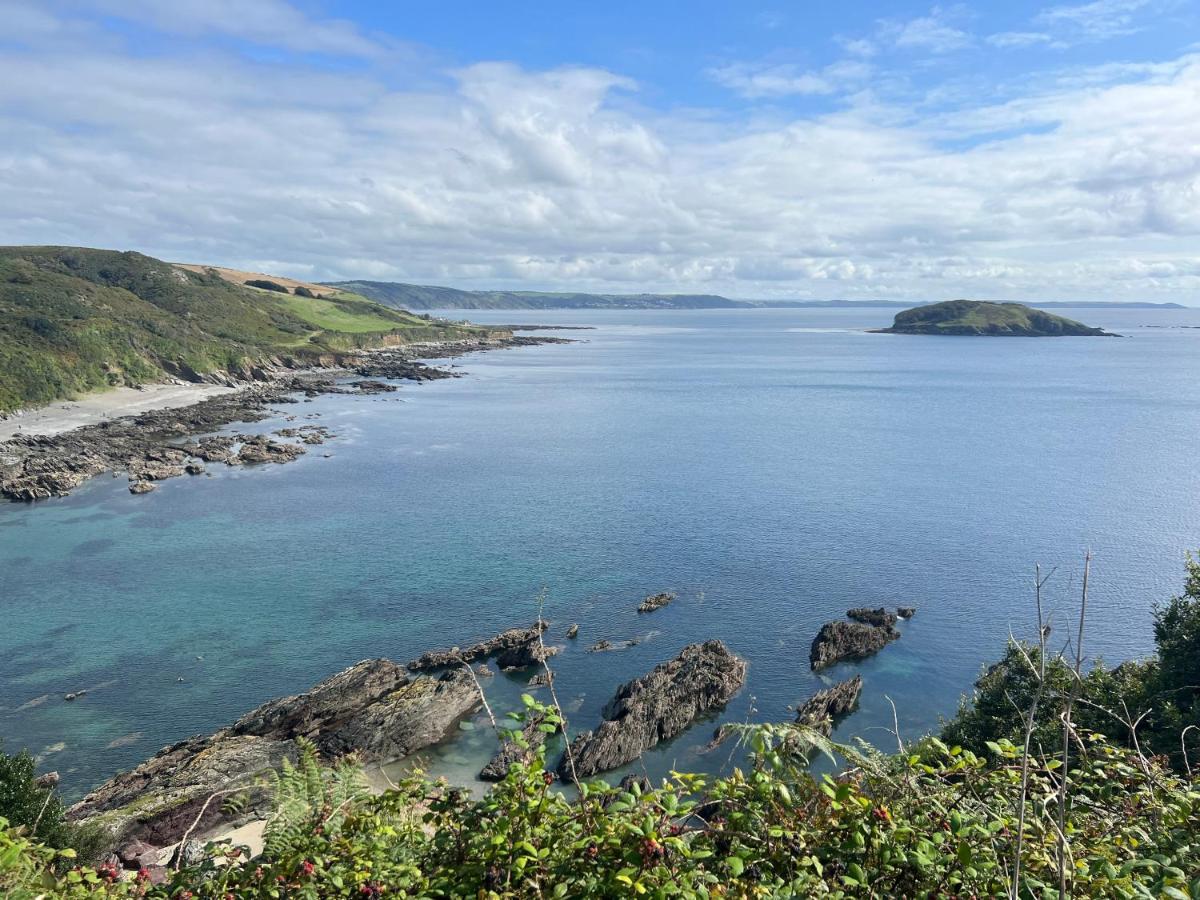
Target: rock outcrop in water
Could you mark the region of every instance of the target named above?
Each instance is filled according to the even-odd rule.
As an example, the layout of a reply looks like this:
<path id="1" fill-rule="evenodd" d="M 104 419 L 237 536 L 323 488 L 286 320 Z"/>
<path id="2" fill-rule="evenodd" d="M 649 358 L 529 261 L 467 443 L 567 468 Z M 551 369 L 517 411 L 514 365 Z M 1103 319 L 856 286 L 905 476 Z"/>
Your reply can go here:
<path id="1" fill-rule="evenodd" d="M 837 720 L 852 712 L 857 705 L 862 688 L 863 680 L 861 674 L 828 688 L 818 691 L 797 709 L 796 722 L 812 727 L 826 736 L 830 735 Z"/>
<path id="2" fill-rule="evenodd" d="M 638 613 L 649 613 L 660 609 L 670 604 L 675 598 L 674 593 L 661 592 L 648 596 L 642 600 L 638 607 Z"/>
<path id="3" fill-rule="evenodd" d="M 604 720 L 597 729 L 580 734 L 571 742 L 570 753 L 576 776 L 585 778 L 619 767 L 636 759 L 646 750 L 683 732 L 701 714 L 726 704 L 744 683 L 747 669 L 745 661 L 731 653 L 720 640 L 686 646 L 677 657 L 658 666 L 648 674 L 623 684 L 603 712 Z M 565 753 L 558 767 L 560 778 L 571 778 L 571 766 Z"/>
<path id="4" fill-rule="evenodd" d="M 879 627 L 891 627 L 896 624 L 897 616 L 883 607 L 875 608 L 860 607 L 847 610 L 847 617 L 858 622 Z"/>
<path id="5" fill-rule="evenodd" d="M 305 694 L 269 701 L 217 733 L 189 738 L 165 748 L 146 762 L 103 783 L 68 811 L 71 820 L 100 823 L 110 831 L 115 847 L 137 837 L 159 847 L 180 840 L 213 793 L 244 787 L 251 802 L 237 814 L 225 813 L 219 797 L 209 803 L 197 827 L 197 835 L 218 825 L 233 825 L 265 814 L 268 800 L 254 779 L 297 755 L 297 738 L 308 738 L 326 758 L 356 752 L 366 761 L 386 761 L 400 758 L 444 740 L 460 720 L 481 705 L 478 690 L 469 672 L 452 670 L 439 677 L 411 676 L 400 666 L 383 658 L 359 663 L 322 682 Z"/>
<path id="6" fill-rule="evenodd" d="M 872 655 L 900 636 L 899 632 L 889 626 L 876 626 L 855 622 L 834 621 L 825 624 L 812 643 L 810 654 L 811 668 L 816 671 L 843 660 L 861 659 Z"/>
<path id="7" fill-rule="evenodd" d="M 539 636 L 547 629 L 549 623 L 544 620 L 540 620 L 530 627 L 509 629 L 493 637 L 464 648 L 455 647 L 427 652 L 406 664 L 409 671 L 422 672 L 445 668 L 494 656 L 500 668 L 522 668 L 541 662 L 543 658 L 554 655 L 556 648 L 546 647 L 544 657 L 540 646 Z"/>

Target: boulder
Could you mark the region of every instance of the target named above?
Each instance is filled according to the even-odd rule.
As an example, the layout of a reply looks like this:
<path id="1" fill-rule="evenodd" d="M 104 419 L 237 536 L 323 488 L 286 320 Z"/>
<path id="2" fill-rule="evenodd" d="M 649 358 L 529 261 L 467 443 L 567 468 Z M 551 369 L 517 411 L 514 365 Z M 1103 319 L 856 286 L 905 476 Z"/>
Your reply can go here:
<path id="1" fill-rule="evenodd" d="M 867 608 L 854 608 L 847 611 L 847 617 L 861 623 L 881 627 L 890 627 L 896 624 L 897 616 L 882 607 L 876 608 Z"/>
<path id="2" fill-rule="evenodd" d="M 828 688 L 818 691 L 797 709 L 796 721 L 811 727 L 829 737 L 837 720 L 852 712 L 857 705 L 863 682 L 861 674 Z"/>
<path id="3" fill-rule="evenodd" d="M 864 658 L 872 655 L 900 636 L 894 628 L 868 625 L 857 622 L 834 621 L 825 624 L 812 643 L 810 654 L 811 668 L 816 671 L 843 660 Z"/>
<path id="4" fill-rule="evenodd" d="M 646 750 L 683 732 L 697 717 L 710 710 L 723 706 L 741 687 L 745 680 L 747 664 L 729 651 L 720 640 L 686 646 L 677 657 L 658 666 L 648 674 L 623 684 L 603 711 L 604 720 L 597 729 L 580 734 L 571 742 L 570 751 L 577 777 L 584 778 L 622 766 L 636 759 Z M 560 777 L 569 778 L 571 767 L 565 754 L 558 768 Z"/>
<path id="5" fill-rule="evenodd" d="M 129 485 L 128 489 L 130 493 L 135 495 L 148 493 L 156 490 L 157 485 L 152 482 L 146 481 L 135 481 Z"/>
<path id="6" fill-rule="evenodd" d="M 900 619 L 909 619 L 913 617 L 917 611 L 915 607 L 897 607 L 896 614 Z"/>
<path id="7" fill-rule="evenodd" d="M 573 639 L 577 638 L 579 631 L 579 623 L 572 623 L 567 630 L 566 635 L 567 639 Z"/>

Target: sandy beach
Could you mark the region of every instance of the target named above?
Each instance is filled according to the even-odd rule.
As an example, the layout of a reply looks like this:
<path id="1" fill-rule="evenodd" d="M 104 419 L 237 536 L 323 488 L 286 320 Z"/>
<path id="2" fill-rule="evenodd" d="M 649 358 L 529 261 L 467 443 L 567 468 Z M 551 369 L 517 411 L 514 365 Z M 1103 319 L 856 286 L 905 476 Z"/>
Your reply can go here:
<path id="1" fill-rule="evenodd" d="M 86 395 L 76 400 L 54 402 L 46 406 L 11 414 L 5 419 L 0 419 L 0 442 L 6 441 L 19 434 L 51 436 L 108 420 L 155 410 L 187 406 L 211 397 L 234 392 L 237 388 L 207 384 L 168 383 L 146 385 L 142 388 L 122 387 L 99 393 Z"/>

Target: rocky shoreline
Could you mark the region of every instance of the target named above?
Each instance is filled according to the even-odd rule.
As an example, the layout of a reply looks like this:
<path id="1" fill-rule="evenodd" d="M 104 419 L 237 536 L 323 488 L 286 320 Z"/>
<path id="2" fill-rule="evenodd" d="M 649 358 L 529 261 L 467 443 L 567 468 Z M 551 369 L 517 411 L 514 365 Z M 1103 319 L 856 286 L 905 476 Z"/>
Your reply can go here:
<path id="1" fill-rule="evenodd" d="M 52 436 L 21 435 L 0 444 L 0 499 L 29 502 L 64 496 L 91 478 L 108 471 L 128 473 L 132 494 L 150 493 L 161 479 L 204 473 L 204 463 L 235 465 L 288 462 L 304 454 L 307 446 L 320 443 L 330 434 L 310 424 L 275 432 L 283 441 L 260 435 L 213 435 L 230 424 L 255 422 L 280 414 L 272 408 L 324 394 L 369 394 L 396 391 L 396 385 L 378 379 L 418 381 L 457 377 L 456 371 L 423 364 L 422 359 L 443 359 L 486 350 L 569 342 L 564 338 L 505 336 L 481 340 L 455 341 L 337 354 L 320 360 L 321 368 L 291 368 L 283 359 L 227 378 L 243 389 L 183 407 L 161 409 L 102 422 Z"/>
<path id="2" fill-rule="evenodd" d="M 478 675 L 494 675 L 489 663 L 506 672 L 533 671 L 529 686 L 553 682 L 548 660 L 565 648 L 545 644 L 549 623 L 540 619 L 528 627 L 512 628 L 471 644 L 429 651 L 402 665 L 387 659 L 365 659 L 298 695 L 271 700 L 213 734 L 193 736 L 164 748 L 150 759 L 96 787 L 68 811 L 70 820 L 104 826 L 116 859 L 141 864 L 152 852 L 190 837 L 206 837 L 264 818 L 271 807 L 266 777 L 286 760 L 295 760 L 306 741 L 327 761 L 352 754 L 364 763 L 381 765 L 401 760 L 451 738 L 463 720 L 479 711 L 487 701 Z M 700 719 L 718 713 L 745 685 L 749 665 L 717 639 L 685 646 L 677 655 L 618 688 L 593 729 L 576 731 L 564 740 L 562 752 L 545 776 L 572 783 L 626 766 L 655 746 L 688 730 Z M 897 620 L 911 617 L 916 609 L 902 606 L 900 616 L 882 608 L 849 610 L 850 622 L 829 622 L 813 644 L 825 646 L 824 664 L 861 658 L 898 638 Z M 864 684 L 861 674 L 817 692 L 797 708 L 795 721 L 828 736 L 839 720 L 855 711 Z M 544 718 L 534 715 L 523 724 L 523 741 L 504 740 L 478 775 L 484 781 L 500 781 L 513 763 L 530 761 L 536 748 L 552 738 Z M 711 747 L 718 744 L 734 730 L 722 724 Z M 829 634 L 853 636 L 844 643 L 828 643 Z M 218 802 L 235 794 L 237 804 Z"/>

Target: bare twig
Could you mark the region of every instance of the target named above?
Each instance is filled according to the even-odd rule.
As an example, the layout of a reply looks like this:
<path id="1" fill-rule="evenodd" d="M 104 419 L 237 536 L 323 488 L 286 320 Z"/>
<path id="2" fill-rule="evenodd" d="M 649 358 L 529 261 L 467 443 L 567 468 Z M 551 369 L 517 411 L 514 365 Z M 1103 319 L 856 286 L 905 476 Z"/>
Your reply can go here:
<path id="1" fill-rule="evenodd" d="M 179 870 L 182 863 L 184 847 L 193 831 L 197 828 L 212 800 L 219 796 L 236 793 L 246 789 L 245 784 L 237 787 L 225 789 L 213 792 L 206 798 L 197 815 L 178 843 L 175 855 L 175 870 Z"/>
<path id="2" fill-rule="evenodd" d="M 898 724 L 898 715 L 896 705 L 890 696 L 885 695 L 885 699 L 889 702 L 893 713 L 893 733 L 897 740 L 898 750 L 899 754 L 904 754 L 905 751 Z"/>
<path id="3" fill-rule="evenodd" d="M 502 739 L 497 721 L 489 704 L 482 686 L 475 673 L 468 662 L 460 657 L 459 662 L 466 670 L 474 682 L 485 710 L 498 739 Z"/>
<path id="4" fill-rule="evenodd" d="M 1043 612 L 1042 589 L 1047 580 L 1053 575 L 1054 569 L 1043 579 L 1040 564 L 1035 566 L 1035 597 L 1037 617 L 1039 648 L 1039 658 L 1036 670 L 1037 686 L 1027 714 L 1022 753 L 1020 790 L 1017 800 L 1018 807 L 1017 814 L 1018 819 L 1014 855 L 1014 862 L 1010 890 L 1011 900 L 1017 900 L 1020 888 L 1021 856 L 1023 849 L 1025 821 L 1025 811 L 1029 781 L 1029 762 L 1032 738 L 1036 725 L 1038 709 L 1045 689 L 1046 650 L 1048 632 Z M 1031 662 L 1022 648 L 1021 653 Z"/>
<path id="5" fill-rule="evenodd" d="M 1186 734 L 1192 729 L 1200 730 L 1200 726 L 1194 724 L 1186 726 L 1181 733 L 1180 738 L 1181 750 L 1185 767 L 1189 778 L 1192 778 L 1193 774 L 1188 757 L 1185 741 Z"/>
<path id="6" fill-rule="evenodd" d="M 1089 550 L 1085 555 L 1085 563 L 1082 582 L 1081 601 L 1073 671 L 1074 678 L 1063 715 L 1062 770 L 1059 781 L 1057 831 L 1059 894 L 1061 900 L 1066 899 L 1066 869 L 1069 850 L 1066 835 L 1065 816 L 1069 787 L 1070 742 L 1072 734 L 1072 723 L 1073 707 L 1082 689 L 1082 678 L 1083 640 L 1088 598 L 1088 585 L 1092 555 Z"/>

